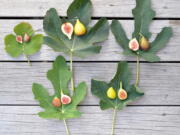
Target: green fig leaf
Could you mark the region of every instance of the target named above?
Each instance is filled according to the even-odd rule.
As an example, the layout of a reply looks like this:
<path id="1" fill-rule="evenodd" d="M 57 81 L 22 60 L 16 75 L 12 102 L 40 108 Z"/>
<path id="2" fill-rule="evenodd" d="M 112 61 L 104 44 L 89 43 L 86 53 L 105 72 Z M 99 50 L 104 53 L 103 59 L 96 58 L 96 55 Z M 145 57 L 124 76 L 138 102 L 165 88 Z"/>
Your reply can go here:
<path id="1" fill-rule="evenodd" d="M 13 57 L 17 57 L 23 54 L 29 56 L 27 55 L 32 55 L 39 51 L 43 42 L 43 36 L 44 35 L 40 34 L 35 35 L 31 25 L 29 23 L 23 22 L 21 23 L 16 25 L 14 28 L 15 35 L 13 34 L 9 34 L 5 36 L 4 41 L 5 45 L 5 49 L 8 54 Z M 16 40 L 16 36 L 22 36 L 22 38 L 23 38 L 25 34 L 29 34 L 27 35 L 30 36 L 30 40 L 27 42 L 26 43 L 23 39 L 22 43 L 17 42 Z"/>
<path id="2" fill-rule="evenodd" d="M 158 56 L 153 53 L 149 52 L 143 53 L 145 52 L 139 52 L 139 55 L 143 57 L 146 61 L 152 62 L 156 62 L 160 61 L 160 60 L 159 56 Z"/>
<path id="3" fill-rule="evenodd" d="M 55 91 L 53 95 L 51 95 L 47 92 L 49 91 L 41 85 L 36 83 L 33 84 L 32 89 L 34 96 L 34 97 L 39 103 L 42 108 L 44 108 L 44 110 L 43 112 L 39 112 L 38 115 L 43 118 L 50 119 L 58 119 L 62 120 L 67 119 L 80 117 L 81 116 L 81 112 L 78 110 L 77 109 L 78 104 L 83 101 L 86 95 L 87 91 L 87 85 L 83 82 L 78 85 L 75 89 L 71 97 L 71 103 L 66 105 L 62 104 L 61 105 L 60 107 L 55 107 L 52 105 L 52 101 L 54 97 L 56 97 L 61 98 L 62 94 L 60 93 L 71 96 L 68 88 L 69 81 L 72 75 L 70 71 L 69 72 L 69 67 L 66 63 L 66 61 L 63 56 L 58 56 L 53 64 L 52 69 L 47 72 L 47 77 L 51 82 L 54 88 L 54 92 Z"/>
<path id="4" fill-rule="evenodd" d="M 141 46 L 140 49 L 138 51 L 134 51 L 130 50 L 129 45 L 130 40 L 128 38 L 124 30 L 118 20 L 113 20 L 111 26 L 111 30 L 117 42 L 123 49 L 123 54 L 129 56 L 140 56 L 145 60 L 149 62 L 155 62 L 160 61 L 160 59 L 156 54 L 158 51 L 165 47 L 167 43 L 172 36 L 172 28 L 168 27 L 163 28 L 161 32 L 160 32 L 152 43 L 150 43 L 149 49 L 145 50 L 141 49 Z M 134 31 L 132 34 L 132 39 L 135 38 L 138 40 L 138 41 L 140 45 L 140 34 L 141 36 L 143 35 L 148 41 L 149 42 L 149 40 L 151 36 L 151 32 L 149 31 L 149 27 L 153 18 L 155 17 L 155 13 L 151 8 L 151 2 L 150 0 L 146 0 L 140 1 L 142 0 L 136 0 L 136 6 L 132 11 L 134 18 Z"/>
<path id="5" fill-rule="evenodd" d="M 92 94 L 100 98 L 100 106 L 102 110 L 108 109 L 111 108 L 118 109 L 120 110 L 124 108 L 128 103 L 132 102 L 138 98 L 144 95 L 144 94 L 139 88 L 134 85 L 131 85 L 130 83 L 131 77 L 131 73 L 129 68 L 127 62 L 119 62 L 118 66 L 117 71 L 113 79 L 108 83 L 101 81 L 93 80 L 92 78 L 91 85 L 91 90 Z M 120 100 L 118 97 L 118 92 L 120 88 L 120 82 L 122 82 L 122 87 L 127 93 L 127 99 L 123 100 Z M 111 87 L 113 87 L 116 93 L 116 97 L 117 98 L 113 99 L 108 98 L 107 94 L 107 90 Z"/>
<path id="6" fill-rule="evenodd" d="M 173 33 L 172 32 L 172 28 L 170 27 L 166 27 L 164 28 L 163 28 L 161 32 L 157 35 L 156 39 L 151 43 L 151 49 L 150 47 L 149 52 L 151 52 L 155 53 L 159 51 L 160 49 L 164 48 L 166 44 L 170 39 L 171 38 Z"/>
<path id="7" fill-rule="evenodd" d="M 138 38 L 139 37 L 139 33 L 140 33 L 147 38 L 150 38 L 151 34 L 149 31 L 149 27 L 153 18 L 155 17 L 155 10 L 154 12 L 151 8 L 151 2 L 150 0 L 146 0 L 140 1 L 142 0 L 136 0 L 136 6 L 132 11 L 135 21 L 134 25 L 135 29 L 133 35 L 132 34 L 133 39 L 134 37 Z"/>
<path id="8" fill-rule="evenodd" d="M 81 21 L 86 25 L 90 22 L 91 14 L 91 2 L 88 0 L 74 0 L 72 4 L 70 6 L 67 12 L 69 18 L 64 21 L 64 19 L 59 18 L 57 11 L 53 8 L 49 9 L 46 14 L 43 23 L 43 28 L 47 35 L 44 39 L 44 43 L 57 52 L 63 52 L 68 55 L 72 54 L 73 56 L 82 57 L 82 58 L 99 53 L 101 49 L 101 46 L 95 45 L 95 43 L 101 42 L 106 40 L 108 36 L 109 32 L 109 28 L 107 19 L 103 18 L 102 18 L 92 27 L 86 26 L 87 31 L 84 36 L 80 36 L 72 35 L 72 39 L 70 39 L 62 33 L 61 28 L 62 22 L 70 22 L 74 25 L 75 21 L 77 18 Z"/>
<path id="9" fill-rule="evenodd" d="M 4 40 L 5 44 L 5 49 L 7 53 L 13 57 L 17 57 L 21 55 L 23 53 L 23 49 L 21 45 L 16 41 L 16 36 L 12 34 L 10 34 L 6 36 Z"/>
<path id="10" fill-rule="evenodd" d="M 32 27 L 29 23 L 23 22 L 19 24 L 14 27 L 14 31 L 16 35 L 20 35 L 23 36 L 26 32 L 29 36 L 33 36 L 31 35 L 35 32 L 34 31 Z"/>
<path id="11" fill-rule="evenodd" d="M 67 15 L 70 20 L 73 19 L 77 18 L 81 20 L 81 21 L 84 25 L 88 25 L 91 20 L 92 8 L 92 4 L 90 0 L 74 0 L 70 6 L 69 7 L 67 11 Z"/>

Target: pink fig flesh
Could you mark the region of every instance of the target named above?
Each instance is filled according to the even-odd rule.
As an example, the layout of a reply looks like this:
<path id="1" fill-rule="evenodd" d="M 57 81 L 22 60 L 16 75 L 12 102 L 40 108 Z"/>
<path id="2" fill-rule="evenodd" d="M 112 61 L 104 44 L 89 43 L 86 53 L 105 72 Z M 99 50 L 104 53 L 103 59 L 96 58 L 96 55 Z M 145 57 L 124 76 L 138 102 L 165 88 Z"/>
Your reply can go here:
<path id="1" fill-rule="evenodd" d="M 136 38 L 132 39 L 129 43 L 129 47 L 132 51 L 136 51 L 139 50 L 139 44 Z"/>
<path id="2" fill-rule="evenodd" d="M 71 23 L 67 22 L 65 24 L 64 22 L 61 26 L 61 29 L 64 35 L 65 34 L 70 40 L 73 33 L 73 25 Z"/>
<path id="3" fill-rule="evenodd" d="M 17 34 L 16 39 L 17 42 L 22 44 L 23 43 L 23 39 L 22 36 L 18 35 Z"/>
<path id="4" fill-rule="evenodd" d="M 70 97 L 66 95 L 62 95 L 61 100 L 62 104 L 66 104 L 64 105 L 69 104 L 71 103 L 71 98 Z"/>

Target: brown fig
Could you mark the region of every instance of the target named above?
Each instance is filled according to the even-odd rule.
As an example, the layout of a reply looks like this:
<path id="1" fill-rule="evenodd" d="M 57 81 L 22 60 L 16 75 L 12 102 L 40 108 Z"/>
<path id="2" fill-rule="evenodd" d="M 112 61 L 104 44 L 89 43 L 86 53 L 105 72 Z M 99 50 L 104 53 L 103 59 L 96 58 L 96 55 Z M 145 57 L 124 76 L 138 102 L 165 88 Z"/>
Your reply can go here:
<path id="1" fill-rule="evenodd" d="M 141 34 L 140 43 L 140 48 L 145 51 L 149 49 L 150 45 L 148 40 L 142 35 Z"/>

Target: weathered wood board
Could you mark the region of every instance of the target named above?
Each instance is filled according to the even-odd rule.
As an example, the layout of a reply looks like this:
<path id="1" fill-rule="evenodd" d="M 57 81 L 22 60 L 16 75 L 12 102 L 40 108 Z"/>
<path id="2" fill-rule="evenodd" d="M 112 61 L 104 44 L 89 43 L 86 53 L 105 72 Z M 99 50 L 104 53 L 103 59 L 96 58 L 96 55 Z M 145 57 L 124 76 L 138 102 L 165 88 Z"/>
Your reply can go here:
<path id="1" fill-rule="evenodd" d="M 123 111 L 119 112 L 117 116 L 116 129 L 116 134 L 119 135 L 175 135 L 179 132 L 180 126 L 180 107 L 139 107 L 133 106 L 135 107 L 126 107 Z M 63 123 L 56 120 L 45 120 L 40 118 L 35 114 L 42 110 L 37 106 L 0 106 L 0 120 L 1 122 L 0 133 L 6 135 L 41 135 L 39 134 L 48 135 L 65 135 L 65 131 Z M 105 111 L 101 111 L 98 106 L 81 106 L 80 109 L 84 113 L 80 119 L 74 119 L 68 120 L 68 124 L 70 128 L 73 135 L 109 135 L 111 130 L 112 110 Z"/>
<path id="2" fill-rule="evenodd" d="M 0 16 L 8 16 L 13 17 L 11 16 L 20 17 L 24 16 L 30 17 L 28 16 L 35 17 L 44 16 L 47 9 L 52 8 L 52 7 L 56 8 L 61 15 L 64 16 L 66 15 L 66 11 L 68 6 L 72 1 L 73 0 L 1 0 L 0 7 Z M 93 16 L 97 17 L 101 16 L 110 17 L 132 17 L 131 10 L 131 9 L 135 7 L 135 0 L 92 0 L 93 6 L 94 7 Z M 164 18 L 179 18 L 180 16 L 179 11 L 180 5 L 180 1 L 178 0 L 152 0 L 152 6 L 157 13 L 157 17 Z"/>
<path id="3" fill-rule="evenodd" d="M 31 67 L 26 63 L 0 63 L 0 75 L 1 77 L 0 82 L 1 86 L 0 95 L 1 95 L 0 102 L 2 104 L 36 104 L 33 97 L 31 89 L 33 82 L 37 82 L 42 84 L 48 88 L 52 94 L 52 88 L 51 83 L 47 80 L 46 75 L 47 70 L 51 68 L 51 63 L 43 63 L 37 62 L 39 63 L 33 63 L 33 66 Z M 179 84 L 180 76 L 180 64 L 171 64 L 161 63 L 141 63 L 141 77 L 140 86 L 144 91 L 146 95 L 133 104 L 137 105 L 180 105 L 180 88 Z M 83 105 L 97 105 L 98 101 L 90 92 L 90 82 L 92 78 L 100 80 L 109 81 L 113 76 L 116 70 L 117 63 L 89 63 L 74 63 L 75 73 L 75 77 L 76 84 L 79 82 L 84 81 L 88 83 L 89 91 L 86 99 Z M 136 64 L 131 62 L 130 66 L 132 70 L 133 74 L 133 83 L 135 76 Z"/>

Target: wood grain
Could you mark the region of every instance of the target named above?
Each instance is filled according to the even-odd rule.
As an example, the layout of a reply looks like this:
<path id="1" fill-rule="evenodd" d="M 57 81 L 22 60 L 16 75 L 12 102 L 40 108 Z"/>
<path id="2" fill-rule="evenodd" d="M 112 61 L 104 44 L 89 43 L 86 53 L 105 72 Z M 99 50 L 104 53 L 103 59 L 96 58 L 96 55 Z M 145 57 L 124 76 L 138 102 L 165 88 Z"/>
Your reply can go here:
<path id="1" fill-rule="evenodd" d="M 118 113 L 117 117 L 116 126 L 116 135 L 175 135 L 179 132 L 180 126 L 180 107 L 129 107 Z M 65 135 L 65 130 L 62 121 L 52 120 L 47 120 L 39 118 L 36 114 L 42 110 L 37 106 L 0 106 L 0 123 L 1 127 L 0 130 L 0 134 L 9 135 L 41 135 L 39 134 L 48 135 Z M 79 109 L 84 113 L 81 118 L 68 120 L 68 124 L 73 135 L 109 135 L 111 131 L 112 111 L 113 110 L 101 111 L 98 106 L 94 107 L 93 105 L 88 107 L 84 106 Z"/>
<path id="2" fill-rule="evenodd" d="M 57 9 L 60 15 L 65 16 L 68 5 L 73 1 L 71 0 L 23 0 L 17 1 L 19 0 L 1 0 L 0 7 L 0 16 L 21 16 L 19 17 L 26 16 L 33 16 L 35 17 L 44 16 L 47 10 L 52 7 Z M 133 0 L 103 0 L 92 0 L 93 5 L 94 9 L 93 12 L 93 16 L 97 17 L 101 16 L 110 17 L 132 17 L 131 11 L 135 6 L 135 1 Z M 157 13 L 156 17 L 175 18 L 179 18 L 180 16 L 179 11 L 180 5 L 180 1 L 178 0 L 152 0 L 152 6 L 153 8 Z"/>
<path id="3" fill-rule="evenodd" d="M 38 104 L 34 99 L 31 88 L 33 82 L 41 83 L 47 88 L 48 88 L 51 94 L 53 92 L 51 84 L 46 77 L 46 73 L 51 67 L 51 63 L 31 63 L 34 65 L 31 67 L 26 63 L 18 63 L 12 62 L 8 63 L 5 62 L 0 64 L 0 75 L 1 77 L 0 82 L 1 86 L 0 91 L 0 104 Z M 149 63 L 141 63 L 140 88 L 145 92 L 145 96 L 133 103 L 133 105 L 180 105 L 180 87 L 179 83 L 180 77 L 180 63 Z M 99 80 L 109 81 L 112 78 L 116 71 L 116 63 L 89 63 L 74 63 L 75 73 L 75 79 L 76 83 L 83 81 L 87 82 L 89 88 L 87 97 L 83 104 L 84 105 L 97 105 L 99 100 L 90 93 L 90 82 L 92 78 Z M 133 74 L 133 78 L 132 83 L 134 82 L 136 66 L 136 64 L 131 62 L 130 66 L 132 70 Z"/>
<path id="4" fill-rule="evenodd" d="M 170 41 L 167 45 L 167 47 L 160 51 L 158 54 L 161 58 L 162 61 L 179 61 L 180 55 L 179 51 L 180 49 L 179 41 L 180 33 L 180 20 L 157 20 L 152 23 L 150 30 L 153 34 L 151 40 L 153 40 L 156 35 L 160 32 L 162 28 L 166 26 L 170 26 L 173 28 L 174 34 Z M 74 60 L 87 61 L 110 61 L 129 60 L 134 61 L 135 59 L 131 57 L 126 57 L 122 55 L 122 51 L 121 47 L 117 44 L 111 32 L 109 38 L 110 39 L 100 44 L 103 46 L 100 54 L 99 54 L 85 58 L 87 59 L 74 58 Z M 16 20 L 12 19 L 14 20 L 0 20 L 1 27 L 0 34 L 0 60 L 3 61 L 11 60 L 12 61 L 21 60 L 25 60 L 26 59 L 22 56 L 18 58 L 12 58 L 5 52 L 4 47 L 4 43 L 3 39 L 7 34 L 11 33 L 14 26 L 18 23 L 22 21 L 26 21 L 31 23 L 36 30 L 39 29 L 42 33 L 42 20 Z M 54 60 L 55 58 L 59 53 L 55 53 L 53 50 L 48 47 L 44 45 L 39 53 L 36 54 L 31 57 L 31 60 L 35 61 L 39 61 Z M 128 37 L 130 38 L 133 31 L 133 21 L 131 20 L 121 20 L 122 23 L 124 27 L 127 32 Z M 92 22 L 95 23 L 95 21 Z M 68 56 L 67 59 L 69 59 Z"/>

